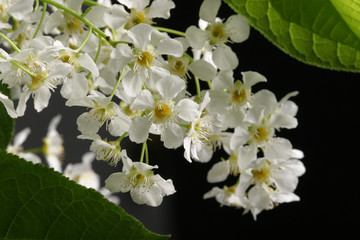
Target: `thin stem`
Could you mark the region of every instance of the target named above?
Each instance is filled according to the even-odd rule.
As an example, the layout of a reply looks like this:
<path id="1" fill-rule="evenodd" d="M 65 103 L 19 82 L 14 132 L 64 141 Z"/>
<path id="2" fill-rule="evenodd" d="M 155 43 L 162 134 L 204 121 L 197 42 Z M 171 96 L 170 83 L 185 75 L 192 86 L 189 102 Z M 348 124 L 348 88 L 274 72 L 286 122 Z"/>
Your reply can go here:
<path id="1" fill-rule="evenodd" d="M 201 98 L 201 89 L 199 80 L 197 76 L 195 75 L 194 74 L 194 79 L 196 87 L 197 97 Z"/>
<path id="2" fill-rule="evenodd" d="M 41 147 L 37 148 L 35 148 L 22 151 L 25 153 L 42 153 L 43 152 L 43 148 Z"/>
<path id="3" fill-rule="evenodd" d="M 116 47 L 116 44 L 112 41 L 110 37 L 106 35 L 103 31 L 98 28 L 91 22 L 80 14 L 70 8 L 67 7 L 52 0 L 42 0 L 45 4 L 45 2 L 54 6 L 70 14 L 78 19 L 88 26 L 89 28 L 92 27 L 92 30 L 98 34 L 98 36 L 99 36 L 105 39 L 114 47 Z"/>
<path id="4" fill-rule="evenodd" d="M 147 142 L 145 142 L 145 158 L 146 164 L 150 165 L 149 164 L 149 155 L 148 151 Z"/>
<path id="5" fill-rule="evenodd" d="M 34 78 L 37 76 L 33 73 L 28 69 L 22 65 L 18 62 L 14 60 L 9 61 L 14 65 L 22 70 L 30 76 L 30 77 Z"/>
<path id="6" fill-rule="evenodd" d="M 46 12 L 47 8 L 47 3 L 43 3 L 43 9 L 41 18 L 36 30 L 33 36 L 34 39 L 37 35 L 40 29 L 42 24 L 45 17 Z"/>
<path id="7" fill-rule="evenodd" d="M 17 52 L 20 52 L 20 49 L 14 44 L 16 43 L 14 43 L 2 33 L 0 31 L 0 37 L 2 37 L 5 41 L 9 43 L 13 49 Z"/>
<path id="8" fill-rule="evenodd" d="M 38 11 L 37 10 L 39 7 L 39 0 L 34 1 L 37 2 L 35 4 L 34 11 Z"/>
<path id="9" fill-rule="evenodd" d="M 147 151 L 147 146 L 146 142 L 147 141 L 143 142 L 142 150 L 141 151 L 140 162 L 143 163 L 145 152 L 146 149 Z"/>
<path id="10" fill-rule="evenodd" d="M 102 5 L 97 2 L 95 2 L 91 0 L 84 0 L 83 3 L 84 5 L 91 6 L 95 6 Z"/>
<path id="11" fill-rule="evenodd" d="M 183 32 L 171 29 L 162 27 L 159 27 L 155 26 L 154 28 L 160 31 L 169 33 L 177 35 L 184 37 L 185 37 L 185 33 Z"/>
<path id="12" fill-rule="evenodd" d="M 95 57 L 94 60 L 95 64 L 96 63 L 100 55 L 102 44 L 102 40 L 103 42 L 102 38 L 99 38 L 98 49 Z"/>
<path id="13" fill-rule="evenodd" d="M 125 132 L 121 137 L 116 140 L 116 142 L 120 142 L 119 143 L 127 136 L 128 132 Z"/>
<path id="14" fill-rule="evenodd" d="M 85 45 L 89 39 L 92 33 L 92 28 L 90 25 L 88 33 L 85 39 L 82 44 L 81 44 L 77 50 L 79 53 L 81 50 Z"/>
<path id="15" fill-rule="evenodd" d="M 114 95 L 122 78 L 124 71 L 125 68 L 123 68 L 118 79 L 116 84 L 111 94 L 110 93 L 110 98 L 111 100 Z"/>

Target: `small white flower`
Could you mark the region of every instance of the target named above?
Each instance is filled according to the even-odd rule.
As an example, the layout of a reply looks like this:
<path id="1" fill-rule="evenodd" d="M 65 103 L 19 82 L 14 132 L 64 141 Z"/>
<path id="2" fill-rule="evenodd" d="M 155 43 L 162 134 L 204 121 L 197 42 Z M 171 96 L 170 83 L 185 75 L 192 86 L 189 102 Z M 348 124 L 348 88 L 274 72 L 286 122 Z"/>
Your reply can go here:
<path id="1" fill-rule="evenodd" d="M 161 18 L 168 19 L 170 16 L 170 10 L 176 6 L 172 0 L 156 0 L 152 1 L 151 5 L 149 7 L 149 0 L 118 0 L 118 2 L 128 7 L 131 11 L 126 18 L 125 29 L 129 29 L 137 25 L 142 23 L 149 24 L 153 23 L 152 18 Z"/>
<path id="2" fill-rule="evenodd" d="M 112 102 L 110 98 L 101 95 L 99 96 L 92 96 L 88 98 L 92 99 L 91 105 L 92 109 L 88 112 L 83 113 L 78 117 L 77 122 L 78 128 L 81 133 L 86 136 L 90 136 L 97 133 L 101 126 L 105 123 L 108 130 L 114 136 L 120 136 L 128 131 L 130 125 L 131 119 L 122 112 L 120 106 Z"/>
<path id="3" fill-rule="evenodd" d="M 13 154 L 25 159 L 26 160 L 35 164 L 37 163 L 41 163 L 41 160 L 39 156 L 33 153 L 24 151 L 22 144 L 25 142 L 31 131 L 30 128 L 26 128 L 15 134 L 13 142 L 13 144 L 8 145 L 6 151 Z"/>
<path id="4" fill-rule="evenodd" d="M 204 112 L 205 108 L 210 101 L 209 95 L 207 91 L 204 97 L 202 102 L 199 106 L 196 118 L 193 122 L 191 122 L 190 126 L 186 133 L 186 137 L 184 139 L 184 150 L 185 148 L 184 156 L 190 163 L 192 158 L 193 159 L 200 162 L 208 162 L 211 158 L 213 153 L 217 147 L 219 147 L 221 135 L 221 132 L 223 128 L 221 116 L 218 114 L 211 114 Z"/>
<path id="5" fill-rule="evenodd" d="M 103 160 L 109 163 L 109 165 L 117 167 L 116 166 L 117 164 L 122 158 L 127 157 L 126 150 L 122 150 L 121 145 L 120 147 L 120 142 L 116 141 L 111 141 L 103 140 L 97 135 L 96 134 L 90 147 L 91 151 L 96 153 L 96 159 L 99 160 Z"/>
<path id="6" fill-rule="evenodd" d="M 79 184 L 84 186 L 88 188 L 92 188 L 96 190 L 100 190 L 100 176 L 93 171 L 92 166 L 92 161 L 93 161 L 95 157 L 94 153 L 90 152 L 86 153 L 82 156 L 82 162 L 73 164 L 73 163 L 68 164 L 65 168 L 63 174 L 65 176 L 72 180 L 76 181 Z"/>
<path id="7" fill-rule="evenodd" d="M 158 166 L 151 166 L 144 163 L 138 162 L 133 162 L 128 158 L 126 157 L 121 160 L 123 160 L 123 171 L 121 172 L 111 174 L 105 181 L 105 187 L 112 192 L 126 192 L 130 191 L 130 194 L 134 202 L 138 204 L 145 204 L 151 206 L 158 206 L 162 203 L 163 197 L 176 193 L 173 185 L 172 180 L 165 180 L 158 174 L 154 175 L 152 170 Z"/>
<path id="8" fill-rule="evenodd" d="M 274 153 L 269 154 L 265 150 L 264 157 L 256 159 L 256 154 L 252 154 L 248 155 L 242 154 L 242 160 L 239 156 L 239 168 L 241 169 L 241 173 L 238 188 L 238 193 L 241 198 L 246 196 L 250 204 L 248 208 L 252 213 L 255 220 L 257 214 L 264 210 L 272 209 L 276 203 L 290 202 L 299 200 L 299 197 L 293 193 L 298 183 L 298 177 L 305 173 L 305 168 L 301 161 L 292 157 L 296 156 L 300 156 L 297 152 L 292 150 L 291 144 L 285 141 L 283 144 L 282 149 L 289 154 L 285 154 L 281 153 L 277 155 Z"/>
<path id="9" fill-rule="evenodd" d="M 244 200 L 240 198 L 238 194 L 237 193 L 237 189 L 236 185 L 230 187 L 224 186 L 222 189 L 218 187 L 213 187 L 210 191 L 205 194 L 204 194 L 203 198 L 206 199 L 214 197 L 221 205 L 221 206 L 226 205 L 224 206 L 239 207 L 243 207 L 244 205 Z"/>
<path id="10" fill-rule="evenodd" d="M 157 94 L 153 94 L 148 90 L 143 90 L 135 99 L 130 108 L 132 111 L 137 110 L 142 110 L 147 114 L 144 116 L 136 118 L 132 121 L 129 131 L 130 140 L 137 143 L 143 143 L 148 137 L 151 126 L 157 130 L 153 133 L 159 133 L 163 142 L 165 147 L 170 148 L 176 148 L 180 146 L 183 140 L 184 130 L 178 123 L 188 123 L 194 121 L 198 113 L 198 105 L 193 101 L 189 99 L 182 99 L 176 103 L 175 99 L 185 88 L 185 82 L 177 76 L 171 76 L 160 79 L 156 84 L 154 91 L 159 93 Z"/>
<path id="11" fill-rule="evenodd" d="M 54 168 L 55 171 L 62 172 L 62 160 L 64 155 L 63 138 L 58 132 L 56 129 L 61 119 L 61 115 L 57 115 L 50 121 L 49 125 L 48 130 L 46 137 L 43 140 L 44 143 L 42 149 L 49 167 Z"/>

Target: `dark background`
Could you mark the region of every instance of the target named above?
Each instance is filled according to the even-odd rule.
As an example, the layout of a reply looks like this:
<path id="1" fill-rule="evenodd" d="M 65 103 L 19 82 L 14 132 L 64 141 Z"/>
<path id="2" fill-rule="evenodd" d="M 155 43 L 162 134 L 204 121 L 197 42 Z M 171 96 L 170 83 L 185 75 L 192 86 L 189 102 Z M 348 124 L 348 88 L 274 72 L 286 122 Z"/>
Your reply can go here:
<path id="1" fill-rule="evenodd" d="M 221 206 L 213 199 L 203 200 L 201 196 L 215 186 L 206 182 L 206 173 L 221 156 L 226 156 L 219 152 L 209 164 L 189 163 L 183 158 L 183 148 L 175 151 L 163 148 L 156 137 L 149 146 L 150 163 L 159 165 L 158 173 L 164 178 L 173 180 L 177 193 L 164 199 L 163 205 L 156 208 L 137 205 L 131 201 L 129 194 L 119 194 L 122 207 L 141 221 L 148 228 L 156 233 L 172 234 L 172 239 L 204 239 L 208 237 L 227 239 L 240 239 L 247 236 L 256 239 L 267 237 L 284 239 L 302 237 L 339 238 L 356 231 L 359 226 L 359 185 L 360 174 L 358 153 L 360 132 L 359 121 L 359 89 L 357 83 L 360 79 L 360 74 L 331 71 L 313 67 L 297 61 L 279 50 L 252 28 L 250 37 L 246 42 L 232 46 L 238 55 L 239 65 L 234 75 L 239 77 L 241 71 L 256 71 L 266 76 L 269 82 L 258 84 L 255 90 L 266 88 L 274 92 L 279 99 L 289 92 L 300 91 L 299 95 L 292 99 L 299 105 L 298 119 L 299 125 L 296 129 L 283 131 L 278 135 L 289 139 L 295 148 L 303 150 L 305 157 L 303 161 L 307 170 L 300 179 L 296 194 L 300 195 L 301 201 L 281 205 L 273 210 L 262 212 L 255 222 L 250 214 L 242 216 L 242 210 Z M 57 91 L 51 99 L 49 107 L 39 114 L 35 112 L 29 102 L 26 116 L 17 120 L 16 131 L 20 130 L 27 126 L 31 127 L 32 133 L 27 142 L 27 147 L 39 147 L 42 137 L 46 135 L 48 121 L 56 114 L 61 113 L 63 118 L 57 130 L 64 135 L 66 152 L 65 163 L 80 161 L 82 154 L 89 150 L 90 142 L 76 139 L 77 134 L 76 119 L 85 109 L 76 107 L 67 108 Z M 198 11 L 201 1 L 192 1 L 191 7 L 187 6 L 188 1 L 177 1 L 177 8 L 171 11 L 172 17 L 166 21 L 158 21 L 161 25 L 184 31 L 189 25 L 197 25 Z M 110 173 L 121 170 L 121 166 L 115 169 L 101 162 L 94 162 L 94 168 L 102 174 L 102 182 Z M 134 161 L 138 159 L 141 146 L 122 144 Z M 233 12 L 223 3 L 219 17 L 228 17 Z"/>

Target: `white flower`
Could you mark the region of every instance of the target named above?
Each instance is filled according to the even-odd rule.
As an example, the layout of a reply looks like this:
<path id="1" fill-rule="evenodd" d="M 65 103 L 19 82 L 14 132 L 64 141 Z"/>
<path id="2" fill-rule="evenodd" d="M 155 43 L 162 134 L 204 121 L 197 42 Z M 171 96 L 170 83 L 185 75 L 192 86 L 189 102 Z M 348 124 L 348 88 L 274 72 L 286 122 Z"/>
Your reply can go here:
<path id="1" fill-rule="evenodd" d="M 61 119 L 61 115 L 56 115 L 50 122 L 49 124 L 48 131 L 46 136 L 43 140 L 44 143 L 42 149 L 49 167 L 54 168 L 55 171 L 62 172 L 62 160 L 64 155 L 63 138 L 57 131 L 56 129 Z"/>
<path id="2" fill-rule="evenodd" d="M 112 141 L 102 140 L 98 135 L 94 135 L 92 145 L 91 143 L 90 149 L 91 151 L 96 153 L 96 159 L 99 160 L 103 160 L 109 163 L 109 165 L 117 167 L 116 166 L 117 164 L 122 158 L 127 157 L 126 150 L 122 150 L 121 146 L 119 141 Z"/>
<path id="3" fill-rule="evenodd" d="M 170 16 L 170 10 L 175 7 L 174 1 L 168 0 L 156 0 L 152 1 L 151 5 L 149 7 L 149 0 L 116 0 L 120 3 L 128 7 L 131 11 L 126 18 L 125 29 L 129 29 L 137 25 L 142 23 L 151 24 L 153 23 L 152 18 L 161 18 L 168 19 Z"/>
<path id="4" fill-rule="evenodd" d="M 219 113 L 224 116 L 224 123 L 225 127 L 229 127 L 234 128 L 244 119 L 245 111 L 249 106 L 249 101 L 252 95 L 251 87 L 259 82 L 266 82 L 266 78 L 259 73 L 250 71 L 242 72 L 243 79 L 235 81 L 234 80 L 232 71 L 220 71 L 217 75 L 212 81 L 212 89 L 208 92 L 211 100 L 206 109 L 210 112 L 215 112 Z"/>
<path id="5" fill-rule="evenodd" d="M 199 24 L 201 29 L 191 25 L 186 31 L 186 37 L 189 41 L 193 49 L 202 52 L 210 52 L 212 62 L 221 70 L 232 70 L 236 68 L 238 64 L 238 59 L 236 55 L 226 43 L 230 40 L 237 43 L 245 41 L 248 37 L 250 32 L 250 27 L 246 18 L 240 15 L 234 15 L 228 18 L 224 24 L 221 19 L 216 17 L 218 11 L 221 4 L 221 0 L 204 0 L 199 11 L 200 20 Z"/>
<path id="6" fill-rule="evenodd" d="M 120 200 L 118 197 L 113 195 L 113 194 L 103 187 L 101 188 L 100 180 L 100 176 L 94 171 L 92 167 L 92 163 L 96 155 L 92 152 L 87 152 L 82 157 L 82 162 L 73 164 L 73 163 L 68 164 L 62 174 L 70 179 L 75 181 L 79 184 L 84 186 L 88 188 L 92 188 L 100 192 L 106 198 L 110 201 L 116 204 L 119 204 Z"/>
<path id="7" fill-rule="evenodd" d="M 65 168 L 63 174 L 65 176 L 72 180 L 76 181 L 79 184 L 84 186 L 88 188 L 92 188 L 96 190 L 100 190 L 100 176 L 94 172 L 94 171 L 91 164 L 95 157 L 95 154 L 91 152 L 87 153 L 85 153 L 82 157 L 82 162 L 73 164 L 73 163 L 68 164 Z"/>
<path id="8" fill-rule="evenodd" d="M 158 166 L 151 166 L 144 163 L 138 162 L 133 162 L 128 157 L 122 159 L 123 161 L 123 171 L 121 172 L 111 174 L 105 181 L 105 187 L 112 192 L 126 192 L 130 191 L 130 194 L 134 202 L 138 204 L 145 204 L 151 206 L 158 206 L 162 203 L 163 197 L 175 193 L 175 190 L 173 185 L 172 180 L 165 180 L 158 174 L 154 175 L 152 170 Z"/>
<path id="9" fill-rule="evenodd" d="M 91 96 L 89 97 L 92 101 L 90 106 L 87 107 L 93 107 L 90 111 L 82 114 L 78 117 L 77 122 L 78 128 L 81 133 L 86 136 L 90 136 L 98 132 L 98 131 L 103 124 L 106 123 L 106 127 L 113 136 L 120 136 L 126 132 L 127 132 L 131 121 L 131 119 L 123 113 L 118 105 L 112 102 L 110 98 L 101 95 L 99 96 Z"/>
<path id="10" fill-rule="evenodd" d="M 286 128 L 290 129 L 297 127 L 297 120 L 295 117 L 297 110 L 297 106 L 292 102 L 288 101 L 288 98 L 297 94 L 296 92 L 290 93 L 277 103 L 275 95 L 271 92 L 267 90 L 261 90 L 254 95 L 250 102 L 251 108 L 246 112 L 245 116 L 235 129 L 233 136 L 230 143 L 232 148 L 235 149 L 246 143 L 250 144 L 254 144 L 258 146 L 265 146 L 275 139 L 275 129 Z"/>
<path id="11" fill-rule="evenodd" d="M 298 183 L 298 177 L 305 173 L 305 168 L 301 161 L 293 157 L 299 157 L 298 150 L 294 151 L 291 145 L 288 141 L 283 141 L 282 149 L 289 154 L 283 155 L 285 154 L 281 153 L 277 155 L 273 153 L 269 154 L 265 150 L 263 158 L 256 158 L 256 153 L 248 154 L 247 155 L 243 154 L 239 159 L 239 167 L 241 171 L 240 179 L 238 187 L 238 193 L 240 197 L 247 197 L 250 204 L 247 210 L 251 210 L 251 211 L 255 220 L 257 214 L 264 210 L 268 210 L 273 208 L 275 203 L 281 203 L 285 202 L 298 201 L 299 197 L 293 193 Z"/>
<path id="12" fill-rule="evenodd" d="M 9 24 L 4 24 L 6 25 L 2 24 L 7 22 L 8 21 L 10 16 L 11 16 L 18 20 L 23 20 L 33 9 L 34 0 L 0 0 L 0 10 L 1 8 L 0 15 L 0 29 L 4 27 L 8 28 Z"/>
<path id="13" fill-rule="evenodd" d="M 152 125 L 161 136 L 161 140 L 164 141 L 164 146 L 168 148 L 176 148 L 180 146 L 183 140 L 184 130 L 178 123 L 188 123 L 194 121 L 198 113 L 198 105 L 193 101 L 189 99 L 182 99 L 176 103 L 174 99 L 185 89 L 185 82 L 177 76 L 170 76 L 161 79 L 157 82 L 154 89 L 159 95 L 152 94 L 149 90 L 144 90 L 139 94 L 131 105 L 129 110 L 144 110 L 147 115 L 136 118 L 132 121 L 129 131 L 130 140 L 137 143 L 143 143 L 148 137 L 150 128 Z"/>
<path id="14" fill-rule="evenodd" d="M 171 55 L 177 57 L 181 57 L 183 53 L 183 49 L 182 44 L 178 41 L 167 37 L 163 37 L 157 41 L 151 36 L 157 32 L 152 27 L 146 24 L 139 24 L 129 30 L 123 40 L 127 41 L 133 44 L 133 47 L 123 44 L 119 44 L 111 54 L 111 58 L 109 64 L 110 68 L 115 72 L 120 72 L 125 67 L 129 65 L 132 66 L 132 71 L 129 71 L 123 78 L 121 83 L 128 94 L 135 96 L 142 90 L 143 83 L 147 84 L 149 80 L 155 79 L 159 79 L 164 76 L 169 74 L 168 70 L 162 67 L 163 64 L 165 68 L 164 60 L 160 55 Z"/>
<path id="15" fill-rule="evenodd" d="M 220 143 L 219 141 L 221 137 L 221 132 L 223 128 L 221 116 L 218 114 L 211 114 L 203 112 L 205 108 L 210 101 L 208 92 L 206 92 L 202 102 L 199 106 L 196 118 L 190 125 L 186 133 L 186 137 L 184 139 L 184 150 L 185 148 L 184 156 L 190 163 L 192 158 L 193 159 L 200 162 L 208 162 L 211 158 L 213 153 Z"/>
<path id="16" fill-rule="evenodd" d="M 25 159 L 26 160 L 35 164 L 37 163 L 41 163 L 41 160 L 39 156 L 33 153 L 24 151 L 23 146 L 22 146 L 25 141 L 29 135 L 31 131 L 30 128 L 26 128 L 15 134 L 13 142 L 13 144 L 8 145 L 6 151 L 13 154 Z"/>
<path id="17" fill-rule="evenodd" d="M 236 185 L 230 187 L 224 186 L 222 189 L 218 187 L 213 187 L 210 191 L 205 194 L 204 194 L 203 198 L 206 199 L 210 198 L 215 197 L 216 200 L 222 205 L 234 207 L 243 207 L 244 205 L 244 199 L 240 198 L 238 194 L 237 193 L 237 189 Z"/>
<path id="18" fill-rule="evenodd" d="M 18 115 L 14 107 L 14 105 L 13 101 L 9 99 L 7 95 L 3 94 L 0 91 L 0 101 L 4 106 L 7 112 L 11 118 L 17 118 Z"/>

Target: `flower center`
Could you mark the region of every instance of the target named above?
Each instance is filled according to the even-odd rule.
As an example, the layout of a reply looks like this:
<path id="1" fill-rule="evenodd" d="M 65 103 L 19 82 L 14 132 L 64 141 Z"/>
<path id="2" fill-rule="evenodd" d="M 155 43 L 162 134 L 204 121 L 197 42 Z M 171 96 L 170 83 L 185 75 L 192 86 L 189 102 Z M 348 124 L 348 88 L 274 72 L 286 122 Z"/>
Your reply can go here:
<path id="1" fill-rule="evenodd" d="M 164 120 L 169 118 L 172 112 L 172 109 L 168 105 L 163 103 L 159 103 L 155 108 L 154 111 L 154 115 L 157 119 Z"/>
<path id="2" fill-rule="evenodd" d="M 207 28 L 207 30 L 210 34 L 210 44 L 212 45 L 216 45 L 220 43 L 226 42 L 228 38 L 228 36 L 225 29 L 224 24 L 220 23 L 216 23 L 209 25 Z"/>
<path id="3" fill-rule="evenodd" d="M 146 9 L 143 11 L 139 11 L 133 8 L 132 7 L 130 14 L 130 18 L 125 25 L 125 29 L 129 30 L 130 29 L 135 26 L 141 23 L 145 23 L 150 25 L 153 23 L 151 19 L 147 17 L 147 9 Z"/>
<path id="4" fill-rule="evenodd" d="M 232 100 L 237 103 L 242 104 L 244 103 L 247 98 L 246 91 L 244 88 L 240 88 L 242 89 L 237 89 L 233 91 L 232 96 Z"/>
<path id="5" fill-rule="evenodd" d="M 74 17 L 71 17 L 67 19 L 66 24 L 65 26 L 68 31 L 70 34 L 77 33 L 77 32 L 82 33 L 83 31 L 84 23 L 78 19 Z"/>
<path id="6" fill-rule="evenodd" d="M 258 127 L 260 128 L 257 128 L 254 134 L 254 138 L 258 141 L 260 142 L 265 141 L 269 141 L 269 136 L 268 138 L 269 133 L 267 129 L 263 127 Z"/>
<path id="7" fill-rule="evenodd" d="M 148 68 L 150 68 L 150 66 L 153 60 L 153 58 L 152 54 L 146 51 L 144 52 L 143 52 L 138 56 L 137 61 L 141 66 Z"/>
<path id="8" fill-rule="evenodd" d="M 262 183 L 267 183 L 268 181 L 269 175 L 270 175 L 268 170 L 264 169 L 261 169 L 257 170 L 252 170 L 253 178 L 254 176 L 255 181 Z"/>

